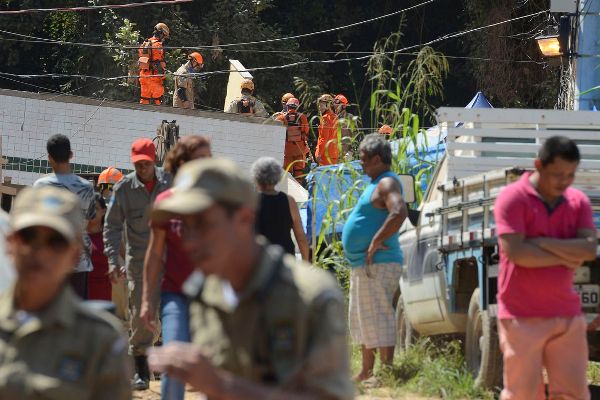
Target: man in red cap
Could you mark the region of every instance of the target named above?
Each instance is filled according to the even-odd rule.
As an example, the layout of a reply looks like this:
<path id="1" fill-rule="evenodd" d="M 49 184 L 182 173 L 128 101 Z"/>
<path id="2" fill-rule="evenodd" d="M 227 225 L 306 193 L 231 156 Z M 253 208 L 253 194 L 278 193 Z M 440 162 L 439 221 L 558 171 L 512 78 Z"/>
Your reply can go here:
<path id="1" fill-rule="evenodd" d="M 133 390 L 144 390 L 148 388 L 150 375 L 146 359 L 146 349 L 154 344 L 155 333 L 148 330 L 140 317 L 144 258 L 150 233 L 148 213 L 158 194 L 170 187 L 172 178 L 169 174 L 155 164 L 156 150 L 152 140 L 144 138 L 133 141 L 131 149 L 131 158 L 135 171 L 127 175 L 114 186 L 113 193 L 106 216 L 103 235 L 104 239 L 105 253 L 109 261 L 109 272 L 112 280 L 116 281 L 126 270 L 129 292 L 129 306 L 131 318 L 131 332 L 129 340 L 129 354 L 134 357 L 136 373 L 133 378 L 132 385 Z M 126 266 L 119 265 L 119 251 L 123 236 L 126 243 Z"/>

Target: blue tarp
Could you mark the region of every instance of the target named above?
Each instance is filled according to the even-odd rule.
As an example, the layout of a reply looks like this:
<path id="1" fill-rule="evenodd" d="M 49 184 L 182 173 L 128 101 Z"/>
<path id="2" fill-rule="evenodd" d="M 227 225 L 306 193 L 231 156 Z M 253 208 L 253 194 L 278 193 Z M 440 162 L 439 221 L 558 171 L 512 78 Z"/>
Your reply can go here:
<path id="1" fill-rule="evenodd" d="M 342 164 L 318 167 L 312 170 L 307 177 L 308 190 L 309 198 L 306 207 L 301 209 L 301 215 L 307 236 L 310 242 L 312 231 L 312 219 L 315 196 L 316 196 L 316 207 L 315 219 L 316 235 L 320 234 L 322 222 L 326 215 L 335 216 L 335 233 L 341 233 L 347 215 L 340 215 L 339 210 L 340 203 L 343 209 L 347 209 L 353 206 L 348 199 L 348 192 L 352 193 L 352 198 L 357 199 L 365 185 L 370 182 L 370 178 L 362 173 L 362 169 L 359 161 L 352 161 L 350 166 Z M 417 137 L 417 153 L 415 157 L 415 144 L 409 143 L 405 148 L 408 164 L 406 169 L 410 174 L 415 175 L 423 168 L 427 168 L 427 163 L 419 162 L 421 159 L 430 163 L 435 163 L 440 160 L 445 151 L 445 134 L 437 127 L 429 129 Z M 493 108 L 482 92 L 478 92 L 465 108 Z M 393 153 L 397 154 L 400 147 L 400 140 L 396 140 L 391 143 Z M 420 182 L 415 182 L 416 185 L 420 185 L 424 192 L 428 183 L 424 179 Z M 328 227 L 333 226 L 333 221 L 329 221 Z M 326 235 L 330 235 L 334 232 L 330 230 Z M 355 191 L 350 191 L 354 185 Z"/>
<path id="2" fill-rule="evenodd" d="M 347 215 L 338 215 L 340 204 L 343 210 L 353 206 L 347 197 L 351 196 L 356 200 L 362 192 L 365 185 L 370 182 L 370 178 L 362 173 L 362 168 L 359 161 L 352 161 L 349 166 L 342 164 L 318 167 L 311 171 L 307 178 L 309 197 L 306 209 L 306 216 L 303 220 L 307 237 L 311 238 L 312 228 L 312 220 L 314 201 L 313 193 L 316 193 L 316 234 L 320 235 L 320 229 L 323 219 L 327 215 L 336 219 L 335 232 L 340 234 Z M 444 152 L 445 147 L 443 143 L 437 143 L 417 153 L 420 159 L 430 162 L 432 166 L 440 160 Z M 423 163 L 419 163 L 413 151 L 407 151 L 408 173 L 414 176 L 423 168 Z M 427 183 L 424 179 L 422 182 L 415 182 L 416 185 L 420 185 L 424 191 Z M 328 221 L 330 227 L 334 221 Z M 397 144 L 394 151 L 397 152 Z M 333 232 L 325 232 L 330 235 Z M 351 191 L 354 185 L 355 190 Z"/>

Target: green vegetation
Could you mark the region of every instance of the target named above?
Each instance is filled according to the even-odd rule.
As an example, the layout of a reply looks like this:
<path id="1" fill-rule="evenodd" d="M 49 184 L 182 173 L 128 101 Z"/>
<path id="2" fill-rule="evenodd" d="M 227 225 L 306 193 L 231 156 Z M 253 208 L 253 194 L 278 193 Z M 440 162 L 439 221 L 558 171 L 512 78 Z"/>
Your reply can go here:
<path id="1" fill-rule="evenodd" d="M 409 391 L 426 396 L 435 396 L 444 399 L 494 399 L 494 394 L 474 386 L 474 379 L 467 370 L 465 364 L 459 341 L 454 341 L 447 343 L 433 342 L 429 339 L 421 339 L 405 352 L 397 354 L 392 368 L 376 368 L 376 376 L 380 386 L 389 388 L 393 392 Z M 356 347 L 353 352 L 352 363 L 353 370 L 357 371 L 360 367 L 360 350 Z M 364 392 L 366 388 L 359 386 L 359 391 Z"/>
<path id="2" fill-rule="evenodd" d="M 552 108 L 555 101 L 558 75 L 541 63 L 511 63 L 515 59 L 539 61 L 540 57 L 530 36 L 547 21 L 543 15 L 437 43 L 430 53 L 419 52 L 420 46 L 392 54 L 382 53 L 425 43 L 448 34 L 548 8 L 549 0 L 531 0 L 517 6 L 513 0 L 464 0 L 460 1 L 440 0 L 407 12 L 349 28 L 289 40 L 231 47 L 223 44 L 257 41 L 315 32 L 377 17 L 419 4 L 424 0 L 397 1 L 375 0 L 364 2 L 344 0 L 326 2 L 315 0 L 292 2 L 281 0 L 197 0 L 176 6 L 155 6 L 127 9 L 61 13 L 55 12 L 0 16 L 2 31 L 0 46 L 4 61 L 0 72 L 15 74 L 76 74 L 109 77 L 127 75 L 132 71 L 128 60 L 136 60 L 137 45 L 151 34 L 153 26 L 160 21 L 167 23 L 172 34 L 167 46 L 198 46 L 205 59 L 205 72 L 224 71 L 197 80 L 199 108 L 223 109 L 229 59 L 239 59 L 246 67 L 270 67 L 308 61 L 316 63 L 295 65 L 289 68 L 256 71 L 257 95 L 271 111 L 279 111 L 279 98 L 301 80 L 319 92 L 344 93 L 352 103 L 350 111 L 361 118 L 365 126 L 376 126 L 386 120 L 371 120 L 370 97 L 373 92 L 373 80 L 363 78 L 372 65 L 368 60 L 355 58 L 378 53 L 383 66 L 389 56 L 404 67 L 418 57 L 427 57 L 438 51 L 460 58 L 448 58 L 446 64 L 426 64 L 435 69 L 447 69 L 448 77 L 439 91 L 415 92 L 400 108 L 408 108 L 420 115 L 424 125 L 431 124 L 430 113 L 422 113 L 420 102 L 425 93 L 431 106 L 466 104 L 476 90 L 484 90 L 496 106 L 511 105 Z M 138 90 L 135 78 L 118 82 L 72 77 L 27 79 L 5 76 L 0 81 L 0 87 L 34 91 L 47 89 L 72 92 L 77 95 L 134 101 Z M 67 7 L 87 4 L 104 5 L 116 2 L 107 0 L 53 0 L 0 0 L 0 9 L 22 9 L 42 7 Z M 183 54 L 192 50 L 167 49 L 167 68 L 173 72 L 185 60 Z M 86 43 L 134 46 L 126 48 L 91 47 L 48 43 L 47 39 Z M 410 80 L 415 83 L 430 80 L 430 69 L 422 69 Z M 302 98 L 302 111 L 316 112 L 316 104 Z M 385 66 L 393 78 L 400 79 L 402 75 Z M 503 62 L 486 61 L 479 58 L 503 59 Z M 345 60 L 332 63 L 317 63 L 325 60 Z M 41 40 L 11 34 L 7 32 L 35 37 Z"/>
<path id="3" fill-rule="evenodd" d="M 361 122 L 356 117 L 348 121 L 342 120 L 342 124 L 347 124 L 354 133 L 350 146 L 353 150 L 353 159 L 358 159 L 358 145 L 366 133 L 376 132 L 378 128 L 377 121 L 388 124 L 394 129 L 390 139 L 395 141 L 392 165 L 392 170 L 399 174 L 411 174 L 415 176 L 417 205 L 423 196 L 422 181 L 428 182 L 436 164 L 427 159 L 426 152 L 428 145 L 420 116 L 432 112 L 431 98 L 440 95 L 448 65 L 443 55 L 428 47 L 423 48 L 415 60 L 406 65 L 402 64 L 396 57 L 384 53 L 398 45 L 398 41 L 387 40 L 375 45 L 375 53 L 369 60 L 369 66 L 365 78 L 370 81 L 374 91 L 370 97 L 369 108 L 371 112 L 373 126 L 366 131 L 358 131 Z M 333 227 L 340 226 L 356 203 L 362 191 L 361 171 L 356 163 L 351 163 L 346 161 L 333 168 L 329 173 L 316 179 L 312 190 L 322 194 L 328 207 L 321 223 L 321 229 L 312 229 L 320 234 L 314 238 L 313 248 L 320 249 L 314 254 L 313 262 L 323 268 L 336 270 L 342 283 L 346 283 L 348 273 L 340 239 L 337 235 L 331 235 Z M 300 97 L 306 101 L 315 102 L 319 91 L 298 77 L 296 82 Z M 338 131 L 338 153 L 342 155 L 342 134 L 341 127 Z M 417 114 L 411 111 L 410 106 L 418 108 Z M 312 116 L 310 120 L 315 120 L 318 116 Z M 393 38 L 400 38 L 399 33 Z"/>

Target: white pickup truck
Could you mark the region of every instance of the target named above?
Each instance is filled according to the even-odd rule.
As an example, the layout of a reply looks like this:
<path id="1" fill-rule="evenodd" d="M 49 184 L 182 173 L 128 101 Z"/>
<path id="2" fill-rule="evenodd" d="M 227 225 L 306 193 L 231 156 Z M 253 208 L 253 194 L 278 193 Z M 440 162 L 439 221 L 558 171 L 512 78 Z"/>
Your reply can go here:
<path id="1" fill-rule="evenodd" d="M 405 256 L 405 264 L 399 284 L 399 299 L 396 311 L 400 350 L 409 345 L 416 336 L 455 335 L 464 337 L 466 363 L 476 378 L 476 384 L 489 388 L 501 387 L 502 361 L 498 343 L 496 321 L 496 291 L 499 255 L 493 213 L 494 200 L 502 187 L 515 180 L 524 170 L 533 168 L 533 161 L 540 144 L 548 137 L 559 135 L 570 137 L 578 143 L 582 159 L 574 186 L 584 191 L 592 201 L 596 226 L 600 229 L 600 112 L 578 111 L 440 108 L 437 114 L 439 127 L 446 133 L 446 153 L 438 165 L 419 209 L 418 220 L 414 226 L 408 221 L 402 226 L 399 240 Z M 590 322 L 600 313 L 600 259 L 578 268 L 573 285 L 580 294 L 584 313 Z M 600 332 L 589 332 L 590 359 L 600 360 Z"/>

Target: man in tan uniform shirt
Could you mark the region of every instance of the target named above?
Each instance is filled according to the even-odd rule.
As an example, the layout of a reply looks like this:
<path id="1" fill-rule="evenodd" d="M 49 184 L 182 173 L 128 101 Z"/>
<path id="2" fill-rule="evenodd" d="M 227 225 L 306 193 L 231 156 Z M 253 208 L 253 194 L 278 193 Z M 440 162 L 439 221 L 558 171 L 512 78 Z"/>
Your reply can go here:
<path id="1" fill-rule="evenodd" d="M 8 252 L 14 263 L 17 277 L 14 285 L 0 296 L 0 399 L 58 399 L 123 400 L 131 398 L 126 338 L 118 331 L 119 322 L 107 314 L 93 310 L 79 299 L 65 282 L 77 261 L 82 248 L 83 220 L 79 199 L 72 193 L 56 187 L 25 188 L 17 197 L 10 215 L 10 233 L 7 240 Z"/>
<path id="2" fill-rule="evenodd" d="M 194 109 L 194 98 L 193 75 L 189 74 L 199 73 L 203 68 L 203 57 L 197 52 L 193 52 L 188 57 L 188 61 L 179 67 L 175 73 L 174 78 L 175 86 L 173 96 L 173 107 L 179 108 Z"/>
<path id="3" fill-rule="evenodd" d="M 149 353 L 150 367 L 186 382 L 211 399 L 349 399 L 353 397 L 353 387 L 350 379 L 343 295 L 333 277 L 285 254 L 280 247 L 267 245 L 262 239 L 256 240 L 254 229 L 257 195 L 251 182 L 233 162 L 222 159 L 206 159 L 189 162 L 181 168 L 176 177 L 173 195 L 156 206 L 150 217 L 159 221 L 176 215 L 182 219 L 183 245 L 198 273 L 206 275 L 204 283 L 194 274 L 184 285 L 184 290 L 194 298 L 190 311 L 193 343 L 172 343 Z"/>

